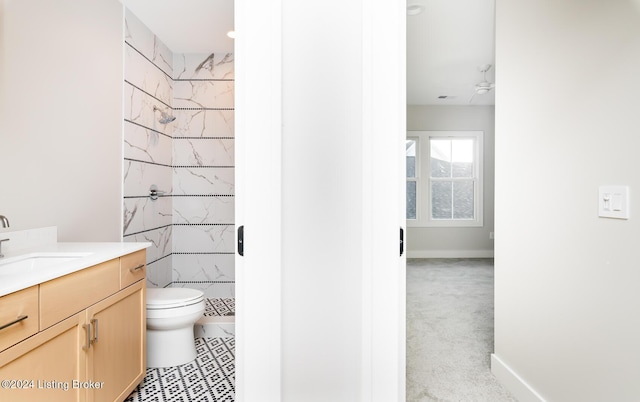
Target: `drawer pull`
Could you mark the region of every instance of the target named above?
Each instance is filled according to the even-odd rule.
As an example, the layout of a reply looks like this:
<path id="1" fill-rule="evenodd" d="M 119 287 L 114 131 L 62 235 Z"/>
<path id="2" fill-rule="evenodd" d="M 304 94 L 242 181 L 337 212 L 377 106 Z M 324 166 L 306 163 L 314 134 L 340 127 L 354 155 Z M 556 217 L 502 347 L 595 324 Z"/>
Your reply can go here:
<path id="1" fill-rule="evenodd" d="M 131 274 L 132 273 L 136 273 L 135 272 L 144 268 L 145 266 L 145 264 L 142 264 L 140 265 L 130 269 Z"/>
<path id="2" fill-rule="evenodd" d="M 14 320 L 1 326 L 0 325 L 0 330 L 4 329 L 8 327 L 18 323 L 28 318 L 27 314 L 23 316 L 20 316 L 18 317 Z"/>

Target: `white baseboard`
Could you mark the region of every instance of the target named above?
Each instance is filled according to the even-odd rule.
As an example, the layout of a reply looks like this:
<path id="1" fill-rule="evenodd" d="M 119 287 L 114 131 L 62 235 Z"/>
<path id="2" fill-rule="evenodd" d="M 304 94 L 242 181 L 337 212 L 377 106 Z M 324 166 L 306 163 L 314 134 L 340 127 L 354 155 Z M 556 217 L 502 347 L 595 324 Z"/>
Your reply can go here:
<path id="1" fill-rule="evenodd" d="M 498 357 L 494 353 L 491 356 L 491 370 L 494 375 L 505 388 L 509 390 L 516 399 L 520 402 L 545 402 L 545 399 L 541 396 L 525 381 Z"/>
<path id="2" fill-rule="evenodd" d="M 494 250 L 407 250 L 407 258 L 494 258 Z"/>

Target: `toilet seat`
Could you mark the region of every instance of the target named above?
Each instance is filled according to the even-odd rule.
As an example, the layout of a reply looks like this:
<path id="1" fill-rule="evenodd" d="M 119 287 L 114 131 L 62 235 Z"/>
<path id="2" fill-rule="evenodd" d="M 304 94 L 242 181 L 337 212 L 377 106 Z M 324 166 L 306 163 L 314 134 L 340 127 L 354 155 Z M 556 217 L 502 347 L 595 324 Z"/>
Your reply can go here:
<path id="1" fill-rule="evenodd" d="M 195 289 L 183 288 L 147 288 L 146 307 L 148 310 L 167 309 L 183 307 L 197 304 L 203 301 L 204 297 L 204 292 Z"/>

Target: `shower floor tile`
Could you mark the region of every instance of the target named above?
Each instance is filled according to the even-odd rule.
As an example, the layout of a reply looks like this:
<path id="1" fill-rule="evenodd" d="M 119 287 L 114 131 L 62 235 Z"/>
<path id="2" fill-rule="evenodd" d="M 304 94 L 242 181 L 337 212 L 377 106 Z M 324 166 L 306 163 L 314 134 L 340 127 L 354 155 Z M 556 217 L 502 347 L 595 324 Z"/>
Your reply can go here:
<path id="1" fill-rule="evenodd" d="M 235 298 L 210 298 L 205 300 L 205 309 L 204 316 L 220 316 L 235 315 Z"/>
<path id="2" fill-rule="evenodd" d="M 197 356 L 194 361 L 180 366 L 164 368 L 148 368 L 144 380 L 124 402 L 203 402 L 234 401 L 235 393 L 235 338 L 195 338 Z"/>

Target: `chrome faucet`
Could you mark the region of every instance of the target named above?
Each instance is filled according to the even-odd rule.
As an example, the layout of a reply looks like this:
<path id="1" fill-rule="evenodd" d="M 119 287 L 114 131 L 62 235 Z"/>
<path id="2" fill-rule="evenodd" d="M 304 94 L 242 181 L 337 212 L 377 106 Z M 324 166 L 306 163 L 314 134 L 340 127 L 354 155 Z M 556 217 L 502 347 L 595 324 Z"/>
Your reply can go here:
<path id="1" fill-rule="evenodd" d="M 4 239 L 0 239 L 0 258 L 2 258 L 5 256 L 2 253 L 1 247 L 2 249 L 2 243 L 11 240 L 8 238 Z"/>
<path id="2" fill-rule="evenodd" d="M 4 215 L 0 215 L 0 222 L 2 223 L 2 227 L 5 228 L 9 227 L 10 225 L 8 220 Z M 3 242 L 11 240 L 8 238 L 5 239 L 0 239 L 0 258 L 2 258 L 5 256 L 2 254 L 1 247 Z"/>

